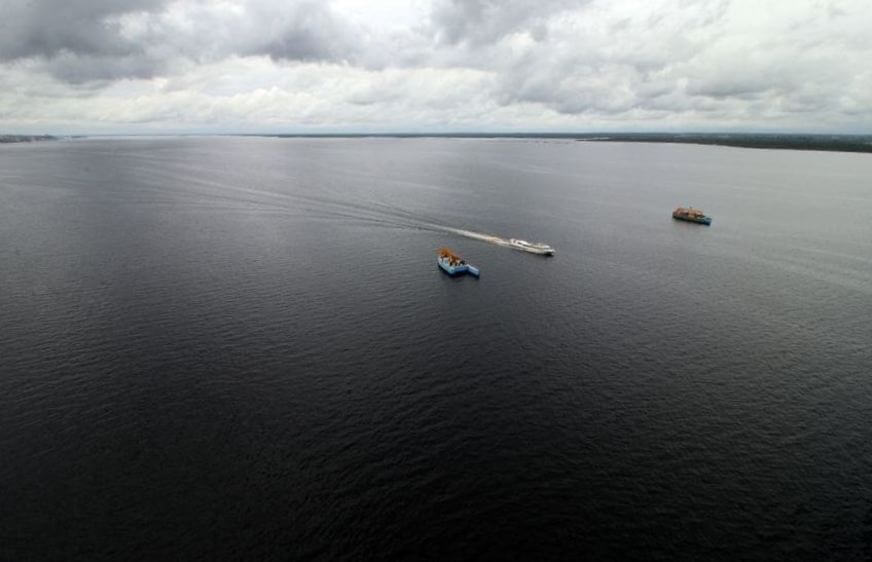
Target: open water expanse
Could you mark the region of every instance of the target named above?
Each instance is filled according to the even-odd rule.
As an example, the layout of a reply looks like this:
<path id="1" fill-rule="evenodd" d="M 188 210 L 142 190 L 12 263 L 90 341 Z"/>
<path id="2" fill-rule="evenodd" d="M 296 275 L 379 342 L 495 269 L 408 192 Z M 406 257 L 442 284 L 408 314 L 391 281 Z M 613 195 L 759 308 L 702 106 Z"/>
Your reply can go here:
<path id="1" fill-rule="evenodd" d="M 521 139 L 214 138 L 81 139 L 0 147 L 0 560 L 457 559 L 654 559 L 869 560 L 872 549 L 872 155 L 762 150 L 684 145 Z M 450 229 L 546 242 L 558 250 L 550 260 L 459 235 Z M 481 279 L 446 277 L 435 265 L 435 249 L 446 244 L 481 268 Z M 671 220 L 671 210 L 688 203 L 715 217 L 711 228 Z"/>

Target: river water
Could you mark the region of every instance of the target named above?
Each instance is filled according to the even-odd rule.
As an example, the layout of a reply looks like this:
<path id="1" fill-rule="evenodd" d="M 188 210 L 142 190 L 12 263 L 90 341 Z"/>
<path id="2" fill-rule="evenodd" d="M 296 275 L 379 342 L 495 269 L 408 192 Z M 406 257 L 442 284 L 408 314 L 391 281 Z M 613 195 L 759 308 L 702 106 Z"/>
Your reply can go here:
<path id="1" fill-rule="evenodd" d="M 872 155 L 682 145 L 522 139 L 310 139 L 192 138 L 100 138 L 0 146 L 0 559 L 309 559 L 422 558 L 861 559 L 872 557 Z M 482 269 L 481 278 L 449 278 L 436 268 L 435 249 L 447 245 Z M 488 236 L 546 242 L 558 250 L 554 258 L 535 257 L 490 242 Z M 700 207 L 715 218 L 711 227 L 672 221 L 671 210 L 680 204 Z"/>

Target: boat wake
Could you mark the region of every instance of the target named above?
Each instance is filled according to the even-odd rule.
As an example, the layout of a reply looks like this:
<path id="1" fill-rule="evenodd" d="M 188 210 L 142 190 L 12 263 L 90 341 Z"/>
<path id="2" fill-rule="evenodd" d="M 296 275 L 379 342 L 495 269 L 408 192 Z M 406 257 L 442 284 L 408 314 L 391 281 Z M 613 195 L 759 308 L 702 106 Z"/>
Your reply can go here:
<path id="1" fill-rule="evenodd" d="M 177 208 L 186 204 L 208 208 L 249 213 L 279 213 L 302 218 L 354 222 L 384 228 L 423 230 L 450 234 L 499 246 L 520 249 L 512 240 L 491 234 L 459 228 L 442 223 L 437 217 L 403 208 L 390 202 L 374 200 L 372 196 L 355 195 L 345 192 L 340 193 L 330 189 L 323 189 L 318 192 L 295 191 L 291 192 L 277 188 L 269 184 L 254 186 L 238 179 L 226 177 L 210 177 L 196 169 L 190 170 L 186 168 L 169 170 L 159 167 L 149 170 L 148 182 L 156 200 Z M 184 177 L 186 190 L 168 192 L 164 186 Z"/>
<path id="2" fill-rule="evenodd" d="M 331 208 L 330 210 L 322 209 L 321 216 L 333 215 L 337 218 L 352 219 L 386 227 L 405 228 L 435 232 L 447 233 L 500 246 L 505 247 L 513 247 L 510 239 L 490 234 L 455 227 L 443 224 L 433 217 L 403 209 L 395 205 L 371 201 L 357 203 L 322 200 L 318 202 Z M 345 212 L 340 212 L 337 208 L 341 208 Z"/>
<path id="3" fill-rule="evenodd" d="M 464 237 L 506 247 L 510 247 L 512 245 L 508 239 L 489 234 L 446 226 L 432 225 L 434 229 L 458 235 Z"/>
<path id="4" fill-rule="evenodd" d="M 421 230 L 435 232 L 446 233 L 503 247 L 525 250 L 530 250 L 519 246 L 517 241 L 491 234 L 464 229 L 442 224 L 432 217 L 405 210 L 390 204 L 370 202 L 366 205 L 354 205 L 347 203 L 332 202 L 331 206 L 344 208 L 344 212 L 334 208 L 329 210 L 323 209 L 318 214 L 325 218 L 330 217 L 355 220 L 377 226 L 393 228 Z M 533 253 L 542 253 L 535 250 Z"/>

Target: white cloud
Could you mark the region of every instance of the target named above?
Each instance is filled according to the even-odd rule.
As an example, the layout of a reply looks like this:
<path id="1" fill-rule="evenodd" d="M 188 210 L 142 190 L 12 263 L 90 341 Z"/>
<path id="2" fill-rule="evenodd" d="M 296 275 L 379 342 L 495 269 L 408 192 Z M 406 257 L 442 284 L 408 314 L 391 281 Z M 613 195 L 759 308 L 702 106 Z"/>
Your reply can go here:
<path id="1" fill-rule="evenodd" d="M 2 30 L 16 29 L 0 41 L 0 130 L 28 132 L 245 131 L 432 130 L 763 129 L 862 131 L 872 126 L 872 74 L 866 62 L 872 58 L 872 12 L 859 0 L 831 1 L 803 0 L 761 3 L 749 0 L 549 1 L 434 0 L 362 2 L 356 0 L 276 2 L 265 0 L 156 0 L 94 1 L 52 13 L 49 2 L 13 0 Z"/>

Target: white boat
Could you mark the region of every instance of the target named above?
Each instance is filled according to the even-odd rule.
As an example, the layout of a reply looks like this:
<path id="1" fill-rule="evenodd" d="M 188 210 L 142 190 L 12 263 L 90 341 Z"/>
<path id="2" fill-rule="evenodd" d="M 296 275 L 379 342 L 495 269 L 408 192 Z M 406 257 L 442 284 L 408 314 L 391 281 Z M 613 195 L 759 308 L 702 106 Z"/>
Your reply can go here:
<path id="1" fill-rule="evenodd" d="M 541 243 L 531 243 L 524 240 L 511 238 L 509 242 L 510 247 L 523 251 L 541 255 L 554 256 L 555 250 L 549 245 Z"/>

